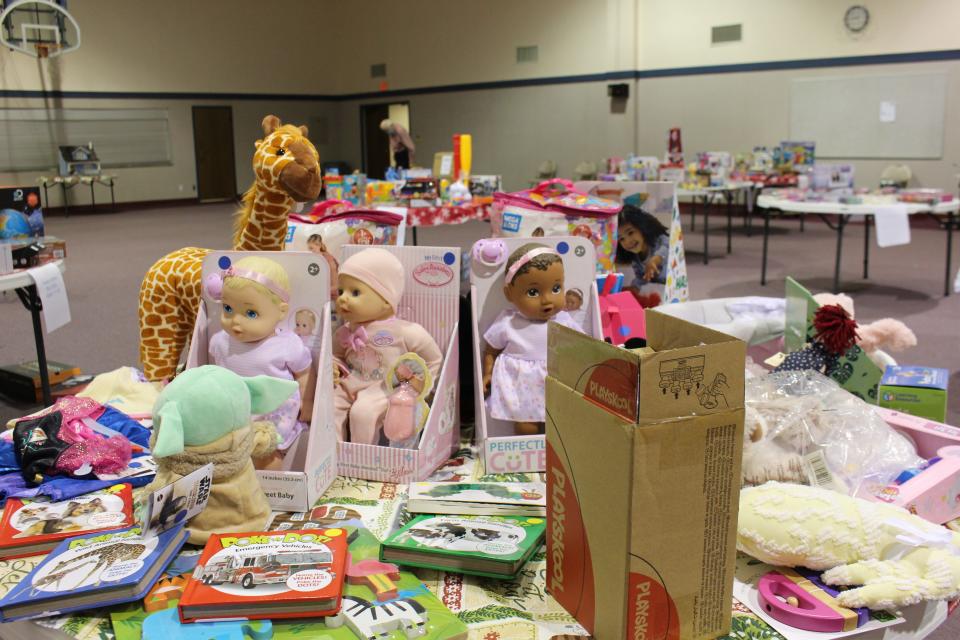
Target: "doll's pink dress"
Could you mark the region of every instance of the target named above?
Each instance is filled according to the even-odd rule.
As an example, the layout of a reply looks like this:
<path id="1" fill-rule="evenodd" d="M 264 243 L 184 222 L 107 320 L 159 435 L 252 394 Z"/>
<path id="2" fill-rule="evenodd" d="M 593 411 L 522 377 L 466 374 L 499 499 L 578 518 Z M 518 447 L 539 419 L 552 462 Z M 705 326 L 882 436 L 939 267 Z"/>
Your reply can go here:
<path id="1" fill-rule="evenodd" d="M 493 348 L 502 351 L 495 361 L 491 382 L 491 393 L 486 406 L 493 418 L 518 422 L 545 422 L 545 390 L 547 343 L 547 322 L 529 319 L 514 309 L 509 309 L 502 312 L 484 333 L 484 340 Z M 551 320 L 578 331 L 583 330 L 568 312 L 562 310 Z"/>
<path id="2" fill-rule="evenodd" d="M 312 355 L 299 336 L 288 330 L 279 330 L 275 334 L 257 342 L 247 343 L 236 340 L 228 332 L 221 330 L 210 339 L 208 350 L 211 362 L 242 376 L 266 375 L 292 381 L 295 375 L 311 366 Z M 261 420 L 273 422 L 282 440 L 277 448 L 282 451 L 288 449 L 307 426 L 298 419 L 301 403 L 300 393 L 298 389 L 274 412 L 253 417 L 254 420 Z"/>

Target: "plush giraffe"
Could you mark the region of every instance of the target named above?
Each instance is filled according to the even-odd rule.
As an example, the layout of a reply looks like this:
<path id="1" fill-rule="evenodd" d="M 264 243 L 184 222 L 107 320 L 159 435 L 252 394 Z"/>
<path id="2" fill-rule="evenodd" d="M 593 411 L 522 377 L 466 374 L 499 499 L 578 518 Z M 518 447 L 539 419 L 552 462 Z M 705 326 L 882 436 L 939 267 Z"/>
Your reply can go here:
<path id="1" fill-rule="evenodd" d="M 236 215 L 233 242 L 234 250 L 282 250 L 287 230 L 287 215 L 296 202 L 312 201 L 318 197 L 320 188 L 319 156 L 314 146 L 307 138 L 307 127 L 282 124 L 277 116 L 267 115 L 262 122 L 265 137 L 255 143 L 253 162 L 255 181 L 243 198 L 243 206 Z M 189 246 L 166 255 L 149 268 L 141 285 L 139 298 L 140 356 L 146 378 L 152 381 L 172 378 L 189 335 L 193 329 L 201 299 L 201 263 L 211 250 Z"/>

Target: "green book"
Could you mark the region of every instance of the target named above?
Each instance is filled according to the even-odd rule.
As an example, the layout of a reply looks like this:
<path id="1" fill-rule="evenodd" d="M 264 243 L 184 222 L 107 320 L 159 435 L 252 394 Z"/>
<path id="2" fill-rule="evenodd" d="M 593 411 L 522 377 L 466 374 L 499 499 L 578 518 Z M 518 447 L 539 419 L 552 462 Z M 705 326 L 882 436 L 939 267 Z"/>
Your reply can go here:
<path id="1" fill-rule="evenodd" d="M 541 517 L 506 516 L 420 515 L 391 536 L 381 545 L 380 560 L 398 564 L 457 572 L 496 578 L 512 579 L 541 544 L 546 526 L 545 519 Z"/>

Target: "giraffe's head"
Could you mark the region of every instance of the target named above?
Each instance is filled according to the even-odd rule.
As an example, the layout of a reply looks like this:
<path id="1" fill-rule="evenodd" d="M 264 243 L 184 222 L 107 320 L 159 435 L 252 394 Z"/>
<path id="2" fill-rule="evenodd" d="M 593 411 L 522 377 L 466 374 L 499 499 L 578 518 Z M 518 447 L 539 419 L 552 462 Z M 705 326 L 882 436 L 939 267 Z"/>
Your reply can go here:
<path id="1" fill-rule="evenodd" d="M 263 119 L 262 124 L 265 137 L 255 143 L 256 150 L 253 159 L 253 167 L 258 185 L 264 190 L 284 193 L 298 202 L 305 202 L 315 200 L 319 194 L 321 183 L 318 151 L 306 136 L 308 131 L 306 126 L 281 125 L 280 119 L 272 114 Z"/>

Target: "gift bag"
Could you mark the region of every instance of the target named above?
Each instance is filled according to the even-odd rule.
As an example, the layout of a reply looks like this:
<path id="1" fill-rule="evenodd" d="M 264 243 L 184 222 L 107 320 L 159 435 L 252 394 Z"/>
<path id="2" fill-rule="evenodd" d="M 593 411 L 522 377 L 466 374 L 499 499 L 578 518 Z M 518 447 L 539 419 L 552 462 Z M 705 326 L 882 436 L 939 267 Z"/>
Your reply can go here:
<path id="1" fill-rule="evenodd" d="M 492 237 L 578 236 L 589 238 L 596 248 L 598 273 L 614 271 L 614 260 L 617 237 L 617 216 L 622 204 L 575 190 L 571 181 L 555 179 L 543 182 L 533 189 L 512 193 L 495 193 L 491 215 Z"/>

